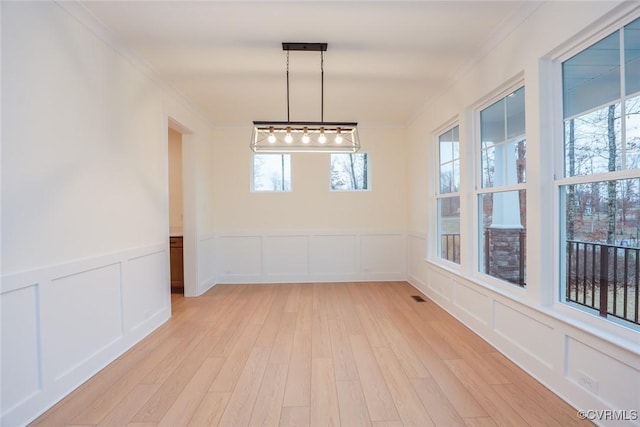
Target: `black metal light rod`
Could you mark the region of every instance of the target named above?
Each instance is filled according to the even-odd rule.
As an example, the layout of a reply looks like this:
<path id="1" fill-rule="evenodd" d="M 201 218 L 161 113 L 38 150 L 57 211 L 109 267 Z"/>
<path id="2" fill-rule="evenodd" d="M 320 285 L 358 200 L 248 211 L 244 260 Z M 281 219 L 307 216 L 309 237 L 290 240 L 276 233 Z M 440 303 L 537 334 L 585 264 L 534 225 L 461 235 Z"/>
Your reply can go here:
<path id="1" fill-rule="evenodd" d="M 254 126 L 258 127 L 265 126 L 292 126 L 290 127 L 297 126 L 336 126 L 353 127 L 357 126 L 358 122 L 315 122 L 293 121 L 253 121 Z"/>
<path id="2" fill-rule="evenodd" d="M 282 45 L 284 51 L 326 51 L 328 44 L 326 43 L 320 43 L 298 42 L 283 42 Z"/>

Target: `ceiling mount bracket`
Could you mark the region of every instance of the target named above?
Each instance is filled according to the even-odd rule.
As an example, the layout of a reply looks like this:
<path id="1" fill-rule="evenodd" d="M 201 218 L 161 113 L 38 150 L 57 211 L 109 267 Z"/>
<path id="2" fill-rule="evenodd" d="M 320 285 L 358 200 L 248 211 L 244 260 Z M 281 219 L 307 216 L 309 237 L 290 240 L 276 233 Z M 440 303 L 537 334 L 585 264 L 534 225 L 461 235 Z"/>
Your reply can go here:
<path id="1" fill-rule="evenodd" d="M 284 51 L 313 51 L 318 52 L 318 51 L 322 52 L 327 51 L 328 43 L 321 43 L 299 42 L 283 42 L 282 45 Z"/>

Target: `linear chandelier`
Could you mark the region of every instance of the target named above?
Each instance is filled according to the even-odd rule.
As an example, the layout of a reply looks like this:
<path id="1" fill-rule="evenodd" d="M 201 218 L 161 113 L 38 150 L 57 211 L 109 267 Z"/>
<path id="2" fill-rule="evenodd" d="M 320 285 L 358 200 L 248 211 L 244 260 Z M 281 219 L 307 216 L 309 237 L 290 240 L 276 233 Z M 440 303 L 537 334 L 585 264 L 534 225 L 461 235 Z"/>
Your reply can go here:
<path id="1" fill-rule="evenodd" d="M 287 121 L 254 121 L 250 147 L 255 152 L 285 153 L 294 152 L 317 152 L 356 153 L 360 148 L 356 122 L 324 122 L 324 57 L 323 52 L 327 50 L 327 43 L 294 43 L 282 42 L 283 50 L 287 52 L 286 76 L 287 104 Z M 321 88 L 321 121 L 290 121 L 289 82 L 289 51 L 309 51 L 320 52 Z"/>

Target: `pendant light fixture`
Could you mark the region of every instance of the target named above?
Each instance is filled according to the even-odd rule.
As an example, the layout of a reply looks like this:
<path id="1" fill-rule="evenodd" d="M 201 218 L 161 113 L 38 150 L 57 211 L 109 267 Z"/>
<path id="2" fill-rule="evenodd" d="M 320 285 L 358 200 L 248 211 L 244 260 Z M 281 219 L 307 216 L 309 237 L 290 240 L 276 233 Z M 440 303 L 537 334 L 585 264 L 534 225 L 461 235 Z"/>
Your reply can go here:
<path id="1" fill-rule="evenodd" d="M 254 121 L 250 147 L 255 152 L 287 153 L 294 152 L 317 152 L 356 153 L 360 148 L 356 122 L 324 122 L 324 53 L 327 49 L 327 43 L 293 43 L 283 42 L 282 46 L 286 54 L 287 121 Z M 321 116 L 319 122 L 312 121 L 306 122 L 290 120 L 289 91 L 289 55 L 291 51 L 320 52 L 321 90 Z"/>

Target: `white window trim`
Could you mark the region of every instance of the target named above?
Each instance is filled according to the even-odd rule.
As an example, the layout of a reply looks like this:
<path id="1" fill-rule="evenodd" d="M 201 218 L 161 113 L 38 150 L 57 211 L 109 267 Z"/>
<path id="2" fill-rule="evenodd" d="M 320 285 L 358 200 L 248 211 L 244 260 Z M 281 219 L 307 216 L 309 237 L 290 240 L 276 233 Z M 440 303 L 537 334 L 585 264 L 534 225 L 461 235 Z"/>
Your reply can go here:
<path id="1" fill-rule="evenodd" d="M 482 188 L 481 147 L 481 127 L 480 112 L 520 88 L 524 88 L 526 97 L 526 86 L 523 72 L 522 71 L 472 105 L 471 110 L 471 121 L 473 136 L 471 143 L 466 146 L 471 151 L 473 158 L 473 168 L 472 215 L 472 237 L 471 242 L 473 263 L 470 267 L 471 275 L 474 281 L 490 289 L 517 300 L 523 298 L 528 289 L 499 279 L 480 271 L 480 260 L 481 252 L 479 246 L 481 241 L 480 236 L 480 213 L 478 198 L 480 194 L 525 190 L 527 195 L 528 181 L 520 184 Z M 525 140 L 527 140 L 527 115 L 525 106 Z M 530 259 L 529 245 L 526 245 L 526 259 Z"/>
<path id="2" fill-rule="evenodd" d="M 434 184 L 433 191 L 433 207 L 430 211 L 434 220 L 429 228 L 432 232 L 430 233 L 433 238 L 427 240 L 427 258 L 424 260 L 433 263 L 458 274 L 462 271 L 465 262 L 465 258 L 463 247 L 463 229 L 460 230 L 461 239 L 460 243 L 461 247 L 460 260 L 459 264 L 441 257 L 439 245 L 440 245 L 438 232 L 439 228 L 438 200 L 442 198 L 455 197 L 459 197 L 461 206 L 460 219 L 462 227 L 462 220 L 464 216 L 462 200 L 464 185 L 462 172 L 460 175 L 460 187 L 458 192 L 454 193 L 440 193 L 440 148 L 439 139 L 441 135 L 458 126 L 460 166 L 462 168 L 464 153 L 463 147 L 464 143 L 464 139 L 462 135 L 462 126 L 457 115 L 434 130 L 431 134 L 431 145 L 430 150 L 433 160 L 432 179 Z"/>
<path id="3" fill-rule="evenodd" d="M 551 125 L 549 135 L 553 149 L 551 154 L 554 174 L 553 179 L 553 219 L 554 223 L 551 259 L 554 274 L 552 300 L 543 306 L 546 313 L 584 331 L 624 348 L 629 348 L 629 343 L 637 343 L 638 329 L 613 317 L 602 318 L 598 314 L 574 304 L 563 301 L 561 258 L 565 256 L 561 225 L 565 219 L 562 211 L 561 186 L 614 179 L 637 178 L 638 169 L 627 169 L 619 171 L 588 175 L 564 177 L 564 125 L 563 108 L 562 63 L 640 17 L 640 5 L 627 3 L 622 5 L 594 28 L 590 27 L 578 35 L 579 41 L 572 40 L 560 46 L 540 60 L 550 84 L 543 96 L 549 96 L 547 114 L 540 118 Z M 626 95 L 622 93 L 623 100 Z M 637 346 L 633 351 L 637 351 Z"/>

